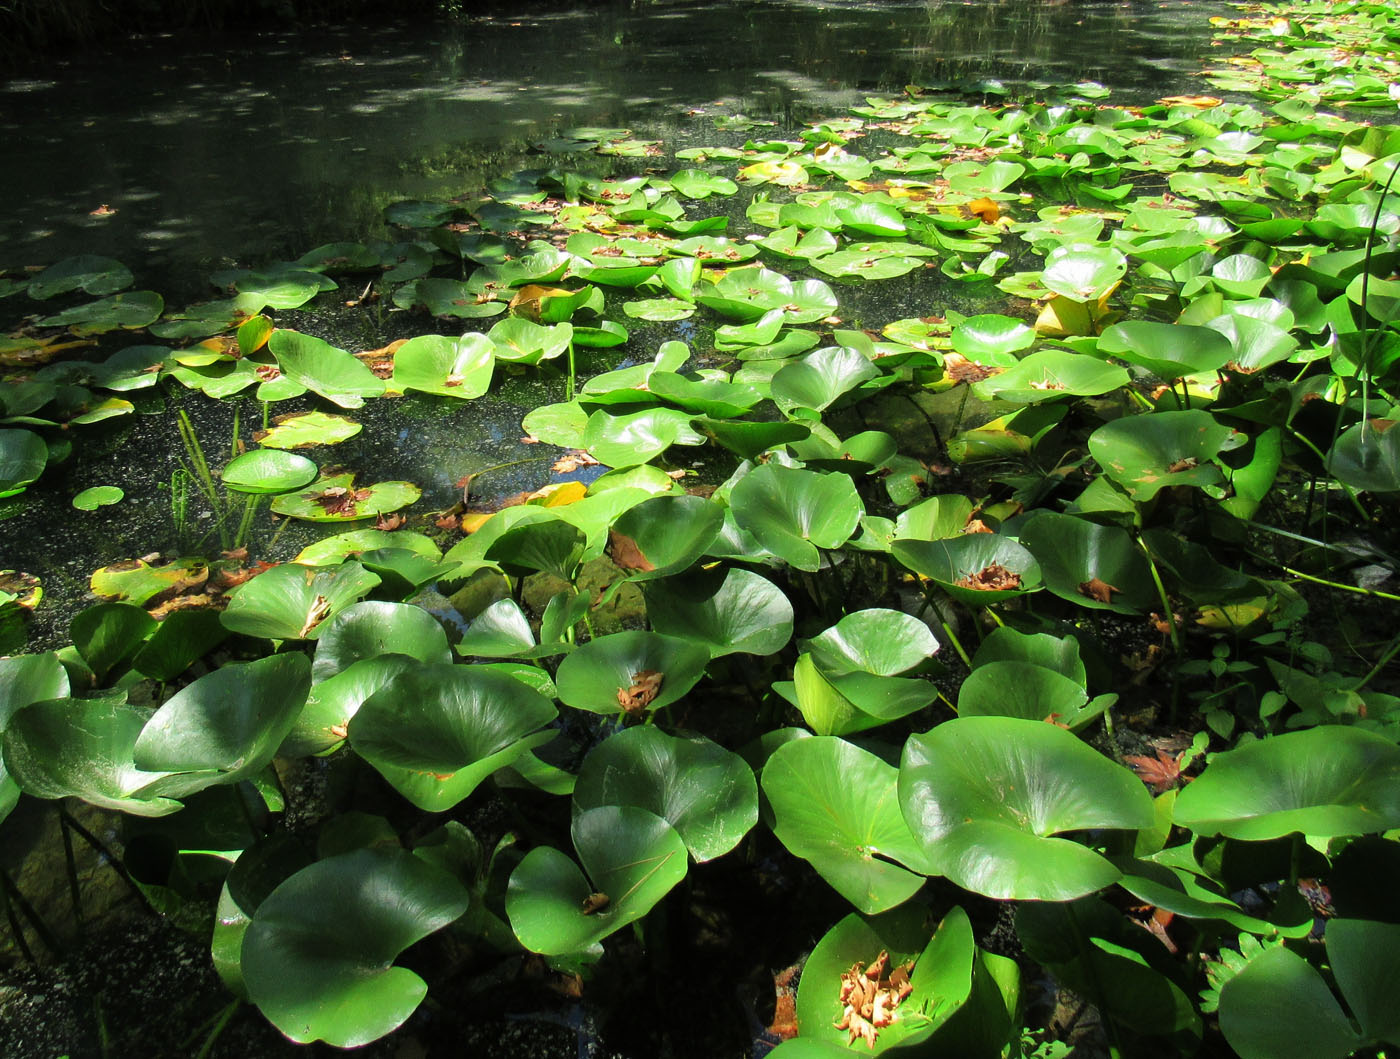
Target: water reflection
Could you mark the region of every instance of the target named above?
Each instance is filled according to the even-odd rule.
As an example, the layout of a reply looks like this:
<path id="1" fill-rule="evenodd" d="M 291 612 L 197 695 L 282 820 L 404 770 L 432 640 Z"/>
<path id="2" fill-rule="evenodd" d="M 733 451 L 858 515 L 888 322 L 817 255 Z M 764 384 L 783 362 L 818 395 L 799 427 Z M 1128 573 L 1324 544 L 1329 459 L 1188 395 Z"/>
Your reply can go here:
<path id="1" fill-rule="evenodd" d="M 897 90 L 907 83 L 972 78 L 1075 80 L 1088 78 L 1153 95 L 1182 88 L 1206 46 L 1212 4 L 996 0 L 873 2 L 635 0 L 567 7 L 528 5 L 484 13 L 455 26 L 366 26 L 351 30 L 140 40 L 22 72 L 0 86 L 0 120 L 12 164 L 0 168 L 1 234 L 10 263 L 44 263 L 81 250 L 128 259 L 144 282 L 178 296 L 198 295 L 202 274 L 222 265 L 285 256 L 334 238 L 363 237 L 388 200 L 462 191 L 500 170 L 525 165 L 531 145 L 570 125 L 629 125 L 648 138 L 715 143 L 712 114 L 685 113 L 705 103 L 786 124 L 838 111 L 874 91 Z M 104 202 L 118 211 L 100 220 L 87 214 Z"/>

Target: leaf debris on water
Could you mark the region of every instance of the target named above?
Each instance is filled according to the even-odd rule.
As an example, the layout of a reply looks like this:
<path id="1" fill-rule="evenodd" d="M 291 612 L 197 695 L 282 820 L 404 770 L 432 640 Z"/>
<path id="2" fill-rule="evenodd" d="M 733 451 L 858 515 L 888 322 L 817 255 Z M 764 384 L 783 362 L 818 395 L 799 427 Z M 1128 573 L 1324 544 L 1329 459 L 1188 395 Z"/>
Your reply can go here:
<path id="1" fill-rule="evenodd" d="M 634 674 L 630 688 L 618 688 L 617 699 L 622 710 L 630 715 L 639 715 L 657 697 L 664 675 L 658 671 L 644 670 Z"/>

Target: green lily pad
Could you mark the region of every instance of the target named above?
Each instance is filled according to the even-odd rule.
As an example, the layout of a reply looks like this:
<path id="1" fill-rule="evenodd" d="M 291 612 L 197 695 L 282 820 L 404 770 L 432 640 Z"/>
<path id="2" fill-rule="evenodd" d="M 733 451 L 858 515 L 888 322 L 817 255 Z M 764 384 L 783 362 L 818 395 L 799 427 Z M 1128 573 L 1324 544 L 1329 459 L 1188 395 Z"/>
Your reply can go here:
<path id="1" fill-rule="evenodd" d="M 274 418 L 272 427 L 265 431 L 255 432 L 253 439 L 266 448 L 293 449 L 323 444 L 330 445 L 337 444 L 359 433 L 363 425 L 345 417 L 313 411 L 286 415 Z"/>
<path id="2" fill-rule="evenodd" d="M 667 820 L 677 831 L 698 864 L 728 853 L 758 821 L 758 794 L 753 772 L 743 759 L 702 736 L 672 736 L 651 725 L 622 730 L 595 747 L 580 768 L 573 796 L 576 812 L 603 806 L 636 806 Z"/>
<path id="3" fill-rule="evenodd" d="M 147 786 L 161 795 L 183 797 L 209 785 L 233 783 L 261 772 L 271 761 L 305 703 L 311 684 L 310 663 L 303 654 L 278 654 L 247 663 L 226 665 L 192 682 L 166 701 L 147 722 L 132 749 L 134 765 L 145 772 L 180 773 Z"/>
<path id="4" fill-rule="evenodd" d="M 428 989 L 417 973 L 391 964 L 403 950 L 459 918 L 469 906 L 468 892 L 449 874 L 402 850 L 363 849 L 327 858 L 298 871 L 275 888 L 257 908 L 243 941 L 240 966 L 249 996 L 267 1018 L 287 1036 L 302 1044 L 320 1039 L 343 1049 L 378 1040 L 401 1025 L 420 1004 Z"/>
<path id="5" fill-rule="evenodd" d="M 348 724 L 364 702 L 401 673 L 422 665 L 420 660 L 406 655 L 382 654 L 353 663 L 329 678 L 313 684 L 303 708 L 278 751 L 279 756 L 293 758 L 324 754 L 342 745 L 348 736 Z"/>
<path id="6" fill-rule="evenodd" d="M 686 640 L 645 631 L 626 631 L 598 637 L 578 648 L 562 661 L 554 677 L 561 701 L 576 708 L 608 715 L 624 712 L 623 699 L 635 704 L 639 698 L 647 700 L 631 707 L 635 710 L 658 710 L 680 699 L 698 682 L 710 660 L 710 653 L 703 645 Z M 635 686 L 646 683 L 646 674 L 660 674 L 660 682 L 651 698 L 629 694 Z"/>
<path id="7" fill-rule="evenodd" d="M 405 342 L 394 354 L 394 373 L 389 386 L 402 391 L 412 390 L 462 399 L 474 399 L 488 392 L 494 367 L 495 344 L 484 336 L 476 333 L 468 333 L 456 339 L 441 335 L 420 335 Z"/>
<path id="8" fill-rule="evenodd" d="M 1097 303 L 1117 287 L 1126 273 L 1127 263 L 1123 254 L 1113 248 L 1080 244 L 1055 247 L 1047 256 L 1042 278 L 1043 285 L 1051 291 L 1075 302 L 1086 303 Z"/>
<path id="9" fill-rule="evenodd" d="M 428 812 L 443 812 L 463 800 L 488 776 L 555 736 L 552 731 L 539 731 L 557 715 L 551 702 L 511 677 L 479 667 L 436 663 L 417 666 L 396 676 L 364 701 L 348 724 L 351 746 L 412 804 Z"/>
<path id="10" fill-rule="evenodd" d="M 556 358 L 566 352 L 574 338 L 574 327 L 568 323 L 541 325 L 520 317 L 512 317 L 495 324 L 487 335 L 495 347 L 496 360 L 531 365 L 536 365 L 544 360 Z"/>
<path id="11" fill-rule="evenodd" d="M 162 297 L 154 291 L 134 291 L 111 295 L 93 302 L 67 309 L 59 313 L 40 319 L 39 324 L 45 327 L 68 327 L 80 334 L 100 334 L 121 328 L 133 329 L 146 327 L 158 320 L 165 306 Z"/>
<path id="12" fill-rule="evenodd" d="M 108 506 L 118 503 L 124 498 L 125 494 L 123 490 L 115 486 L 96 486 L 83 490 L 72 498 L 72 505 L 75 509 L 83 511 L 92 511 L 104 506 Z"/>
<path id="13" fill-rule="evenodd" d="M 319 477 L 306 491 L 281 494 L 272 502 L 271 510 L 276 513 L 311 522 L 350 521 L 374 517 L 397 510 L 417 501 L 422 491 L 411 483 L 399 481 L 381 482 L 362 488 L 356 486 L 354 472 Z"/>
<path id="14" fill-rule="evenodd" d="M 896 676 L 921 666 L 938 651 L 938 642 L 923 621 L 903 612 L 879 608 L 868 608 L 848 613 L 835 624 L 803 645 L 826 672 L 836 675 L 857 672 L 886 676 Z"/>
<path id="15" fill-rule="evenodd" d="M 182 803 L 162 796 L 143 797 L 141 791 L 165 775 L 142 772 L 132 761 L 133 748 L 152 712 L 148 709 L 110 700 L 57 698 L 26 705 L 11 715 L 3 736 L 4 763 L 11 777 L 26 794 L 47 800 L 76 796 L 93 805 L 141 816 L 162 816 L 179 810 Z"/>
<path id="16" fill-rule="evenodd" d="M 792 637 L 794 614 L 791 602 L 776 585 L 756 573 L 735 567 L 711 570 L 695 569 L 645 584 L 643 590 L 647 606 L 647 615 L 653 630 L 664 635 L 687 639 L 706 647 L 713 658 L 740 652 L 758 655 L 776 654 Z"/>
<path id="17" fill-rule="evenodd" d="M 230 461 L 219 475 L 227 487 L 239 492 L 258 494 L 278 494 L 290 492 L 304 487 L 317 477 L 318 469 L 314 461 L 302 456 L 275 448 L 249 450 Z"/>
<path id="18" fill-rule="evenodd" d="M 113 294 L 130 286 L 134 281 L 133 275 L 127 267 L 115 259 L 94 255 L 79 255 L 64 259 L 45 269 L 30 280 L 27 291 L 34 300 L 47 300 L 57 295 L 77 290 L 96 296 Z"/>
<path id="19" fill-rule="evenodd" d="M 1034 554 L 1019 542 L 999 534 L 983 533 L 965 533 L 958 536 L 934 541 L 895 539 L 891 545 L 891 555 L 903 565 L 934 582 L 956 600 L 970 606 L 985 606 L 1038 590 L 1042 587 L 1042 570 Z"/>
<path id="20" fill-rule="evenodd" d="M 382 396 L 386 386 L 360 360 L 320 339 L 288 329 L 276 329 L 268 339 L 268 349 L 275 355 L 284 374 L 300 385 L 343 408 L 350 409 L 362 407 L 365 398 Z"/>
<path id="21" fill-rule="evenodd" d="M 105 599 L 125 601 L 139 606 L 159 596 L 166 595 L 172 596 L 190 589 L 197 589 L 208 579 L 208 562 L 198 558 L 183 558 L 155 566 L 142 560 L 132 560 L 113 563 L 94 572 L 90 580 L 90 586 L 94 594 Z"/>
<path id="22" fill-rule="evenodd" d="M 1024 661 L 1002 660 L 986 662 L 975 667 L 958 690 L 958 716 L 1006 716 L 1062 724 L 1074 731 L 1100 715 L 1116 700 L 1116 696 L 1102 696 L 1090 702 L 1082 684 L 1052 669 Z"/>
<path id="23" fill-rule="evenodd" d="M 870 914 L 890 909 L 910 898 L 923 884 L 927 860 L 900 814 L 896 790 L 897 770 L 869 752 L 834 736 L 816 736 L 782 744 L 769 758 L 762 772 L 762 788 L 775 814 L 774 833 L 793 854 L 809 861 L 820 875 L 860 911 Z"/>
<path id="24" fill-rule="evenodd" d="M 1174 821 L 1203 835 L 1221 834 L 1245 841 L 1264 841 L 1297 832 L 1322 838 L 1378 833 L 1400 826 L 1400 748 L 1387 739 L 1361 729 L 1330 725 L 1263 739 L 1214 756 L 1205 772 L 1177 795 Z"/>
<path id="25" fill-rule="evenodd" d="M 294 558 L 294 562 L 311 566 L 334 565 L 361 552 L 387 549 L 408 551 L 427 560 L 436 561 L 442 558 L 441 549 L 424 534 L 406 530 L 387 531 L 374 529 L 358 529 L 333 535 L 307 546 Z"/>
<path id="26" fill-rule="evenodd" d="M 346 562 L 334 567 L 310 568 L 293 563 L 275 566 L 233 590 L 229 595 L 230 603 L 220 618 L 227 629 L 239 634 L 277 639 L 317 639 L 325 629 L 325 623 L 336 614 L 360 599 L 379 583 L 380 579 L 355 562 Z"/>
<path id="27" fill-rule="evenodd" d="M 1042 511 L 1031 518 L 1020 530 L 1019 539 L 1039 560 L 1046 587 L 1055 595 L 1090 609 L 1103 609 L 1132 614 L 1160 604 L 1145 556 L 1125 531 L 1116 527 L 1104 526 L 1070 515 Z"/>
<path id="28" fill-rule="evenodd" d="M 707 499 L 686 495 L 668 496 L 651 497 L 630 508 L 619 517 L 610 530 L 610 544 L 613 561 L 634 581 L 663 577 L 687 569 L 706 551 L 717 535 L 723 522 L 723 508 Z"/>
<path id="29" fill-rule="evenodd" d="M 772 378 L 771 391 L 773 399 L 780 409 L 806 408 L 818 411 L 825 410 L 844 394 L 880 375 L 880 371 L 858 350 L 845 347 L 829 347 L 817 350 L 779 370 Z"/>
<path id="30" fill-rule="evenodd" d="M 513 931 L 526 949 L 548 955 L 578 954 L 594 948 L 605 937 L 641 917 L 686 876 L 688 851 L 679 833 L 660 817 L 634 806 L 603 806 L 580 813 L 573 821 L 572 836 L 583 870 L 568 856 L 550 847 L 538 847 L 526 855 L 511 876 L 505 904 Z"/>
<path id="31" fill-rule="evenodd" d="M 1230 339 L 1214 328 L 1180 324 L 1170 324 L 1148 321 L 1131 321 L 1110 326 L 1099 337 L 1097 353 L 1110 355 L 1147 369 L 1159 378 L 1169 382 L 1181 377 L 1222 368 L 1233 358 L 1234 352 Z"/>
<path id="32" fill-rule="evenodd" d="M 953 349 L 968 358 L 975 359 L 1013 353 L 1030 347 L 1035 341 L 1035 330 L 1019 319 L 999 314 L 986 314 L 966 318 L 953 326 L 951 338 Z"/>
<path id="33" fill-rule="evenodd" d="M 651 408 L 624 415 L 613 415 L 601 409 L 589 415 L 582 437 L 583 447 L 600 462 L 612 468 L 624 468 L 644 464 L 662 453 L 673 444 L 696 445 L 703 443 L 704 437 L 692 430 L 689 413 L 673 408 Z"/>
<path id="34" fill-rule="evenodd" d="M 1031 404 L 1066 396 L 1096 396 L 1108 393 L 1129 383 L 1127 370 L 1089 356 L 1056 349 L 1047 349 L 1030 354 L 1012 366 L 973 384 L 973 395 L 984 400 L 997 399 L 1025 404 Z"/>
<path id="35" fill-rule="evenodd" d="M 359 661 L 389 654 L 412 657 L 425 664 L 448 663 L 453 659 L 443 628 L 434 617 L 421 607 L 400 603 L 367 600 L 347 606 L 324 624 L 317 640 L 311 677 L 318 684 L 343 671 Z"/>
<path id="36" fill-rule="evenodd" d="M 79 655 L 91 670 L 97 684 L 102 686 L 109 675 L 117 671 L 132 658 L 156 626 L 155 620 L 138 606 L 123 602 L 112 602 L 88 607 L 74 616 L 69 627 L 70 638 Z"/>
<path id="37" fill-rule="evenodd" d="M 864 507 L 851 479 L 843 474 L 830 474 L 766 464 L 752 470 L 735 485 L 731 493 L 731 508 L 738 525 L 752 534 L 762 546 L 802 571 L 816 572 L 822 563 L 819 549 L 837 549 L 854 534 Z"/>
<path id="38" fill-rule="evenodd" d="M 1135 501 L 1148 501 L 1164 488 L 1181 485 L 1199 487 L 1213 485 L 1224 480 L 1223 472 L 1213 461 L 1217 455 L 1247 443 L 1247 436 L 1221 423 L 1206 410 L 1192 409 L 1127 417 L 1109 422 L 1098 428 L 1088 439 L 1088 448 L 1106 474 L 1129 492 Z"/>
<path id="39" fill-rule="evenodd" d="M 1121 872 L 1102 856 L 1079 843 L 1053 836 L 1061 832 L 1105 828 L 1136 829 L 1152 827 L 1154 816 L 1151 798 L 1132 772 L 1098 754 L 1067 731 L 1043 722 L 1003 717 L 960 717 L 907 740 L 899 773 L 899 799 L 910 830 L 920 843 L 934 871 L 966 889 L 998 899 L 1064 901 L 1088 894 L 1114 882 Z"/>
<path id="40" fill-rule="evenodd" d="M 14 495 L 21 492 L 41 475 L 47 462 L 49 451 L 47 446 L 39 435 L 27 430 L 13 429 L 2 429 L 0 433 L 0 497 Z"/>
<path id="41" fill-rule="evenodd" d="M 1327 470 L 1352 488 L 1373 492 L 1392 492 L 1400 490 L 1400 432 L 1394 431 L 1395 421 L 1388 419 L 1371 419 L 1349 426 L 1339 437 L 1327 455 Z"/>

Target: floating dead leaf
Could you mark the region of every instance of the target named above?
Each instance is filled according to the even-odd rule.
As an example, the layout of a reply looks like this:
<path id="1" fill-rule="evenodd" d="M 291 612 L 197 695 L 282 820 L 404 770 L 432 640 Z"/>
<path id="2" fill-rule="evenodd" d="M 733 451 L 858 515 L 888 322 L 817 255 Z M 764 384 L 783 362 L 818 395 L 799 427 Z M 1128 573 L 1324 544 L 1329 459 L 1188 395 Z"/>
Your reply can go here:
<path id="1" fill-rule="evenodd" d="M 954 582 L 955 586 L 980 591 L 1002 591 L 1013 590 L 1021 587 L 1022 579 L 1020 575 L 1010 570 L 1000 563 L 992 563 L 976 573 L 967 575 Z"/>
<path id="2" fill-rule="evenodd" d="M 1164 105 L 1183 105 L 1203 109 L 1209 109 L 1222 105 L 1222 99 L 1210 96 L 1177 95 L 1160 98 L 1157 102 Z"/>
<path id="3" fill-rule="evenodd" d="M 282 377 L 282 373 L 280 369 L 277 365 L 269 364 L 264 364 L 256 367 L 254 371 L 255 376 L 262 382 L 272 382 Z"/>
<path id="4" fill-rule="evenodd" d="M 403 515 L 397 514 L 391 514 L 389 515 L 381 514 L 376 520 L 374 527 L 378 531 L 390 532 L 398 529 L 406 524 L 406 519 Z"/>
<path id="5" fill-rule="evenodd" d="M 552 470 L 556 473 L 564 474 L 573 472 L 582 467 L 595 466 L 599 465 L 599 461 L 583 450 L 571 449 L 552 464 Z"/>
<path id="6" fill-rule="evenodd" d="M 24 609 L 33 610 L 43 596 L 40 579 L 33 575 L 13 570 L 2 570 L 0 574 L 0 591 L 16 597 L 13 601 L 16 605 Z"/>
<path id="7" fill-rule="evenodd" d="M 216 606 L 220 608 L 228 602 L 222 595 L 212 596 L 203 592 L 191 594 L 177 595 L 153 607 L 147 604 L 147 611 L 156 621 L 161 621 L 176 611 Z"/>
<path id="8" fill-rule="evenodd" d="M 1195 468 L 1198 464 L 1197 458 L 1192 457 L 1188 457 L 1176 461 L 1169 465 L 1167 469 L 1168 473 L 1178 473 Z"/>
<path id="9" fill-rule="evenodd" d="M 89 212 L 88 215 L 95 217 L 105 217 L 113 215 L 119 211 L 105 202 Z"/>
<path id="10" fill-rule="evenodd" d="M 999 373 L 999 369 L 988 368 L 978 364 L 957 353 L 950 352 L 944 354 L 944 375 L 954 383 L 976 383 Z"/>
<path id="11" fill-rule="evenodd" d="M 1125 756 L 1122 760 L 1156 793 L 1161 794 L 1168 790 L 1185 784 L 1191 778 L 1182 776 L 1183 754 L 1171 755 L 1158 749 L 1155 757 L 1136 755 Z"/>
<path id="12" fill-rule="evenodd" d="M 1105 582 L 1097 576 L 1078 585 L 1079 593 L 1098 602 L 1109 604 L 1113 602 L 1112 597 L 1114 593 L 1121 593 L 1121 589 Z"/>
<path id="13" fill-rule="evenodd" d="M 651 572 L 655 570 L 654 566 L 646 557 L 634 539 L 611 529 L 609 529 L 609 550 L 613 563 L 623 570 L 630 571 Z"/>
<path id="14" fill-rule="evenodd" d="M 331 734 L 342 740 L 348 738 L 348 724 L 333 724 L 327 727 L 327 731 Z"/>
<path id="15" fill-rule="evenodd" d="M 584 915 L 593 915 L 606 909 L 611 904 L 611 899 L 606 893 L 595 892 L 590 894 L 581 902 L 581 909 Z"/>
<path id="16" fill-rule="evenodd" d="M 663 674 L 657 671 L 645 670 L 634 673 L 631 686 L 627 689 L 619 688 L 617 692 L 617 698 L 619 705 L 624 712 L 633 716 L 640 715 L 657 696 L 663 680 Z"/>
<path id="17" fill-rule="evenodd" d="M 438 528 L 446 530 L 452 530 L 461 528 L 462 522 L 456 514 L 451 513 L 447 513 L 435 519 L 435 524 Z"/>
<path id="18" fill-rule="evenodd" d="M 336 486 L 325 489 L 319 493 L 309 495 L 308 499 L 322 507 L 327 514 L 350 516 L 355 514 L 356 504 L 369 499 L 372 494 L 371 489 L 352 489 Z"/>
<path id="19" fill-rule="evenodd" d="M 982 533 L 991 533 L 994 531 L 989 527 L 979 518 L 969 517 L 963 528 L 963 532 L 967 534 Z"/>
<path id="20" fill-rule="evenodd" d="M 849 1037 L 848 1044 L 854 1044 L 857 1039 L 863 1039 L 869 1048 L 874 1049 L 879 1030 L 893 1024 L 898 1018 L 897 1007 L 913 991 L 909 976 L 913 965 L 911 961 L 888 970 L 888 952 L 882 950 L 868 968 L 859 961 L 841 975 L 839 1001 L 843 1006 L 842 1017 L 833 1025 L 837 1029 L 847 1030 Z"/>
<path id="21" fill-rule="evenodd" d="M 990 198 L 982 197 L 967 203 L 965 207 L 969 215 L 977 217 L 986 223 L 990 224 L 994 223 L 999 219 L 1001 212 L 999 204 Z"/>

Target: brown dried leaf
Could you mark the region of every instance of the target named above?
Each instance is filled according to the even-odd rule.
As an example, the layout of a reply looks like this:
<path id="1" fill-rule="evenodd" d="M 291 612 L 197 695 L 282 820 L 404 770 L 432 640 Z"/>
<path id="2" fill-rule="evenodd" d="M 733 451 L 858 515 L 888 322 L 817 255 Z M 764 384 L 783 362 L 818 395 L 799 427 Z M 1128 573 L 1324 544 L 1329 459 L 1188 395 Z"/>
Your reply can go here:
<path id="1" fill-rule="evenodd" d="M 1125 756 L 1122 760 L 1155 792 L 1159 794 L 1184 784 L 1188 778 L 1184 778 L 1181 773 L 1183 755 L 1179 754 L 1173 757 L 1158 749 L 1155 757 L 1136 755 Z"/>
<path id="2" fill-rule="evenodd" d="M 552 470 L 556 473 L 564 474 L 571 473 L 582 467 L 595 466 L 599 465 L 599 461 L 586 452 L 581 450 L 574 449 L 568 451 L 552 465 Z"/>
<path id="3" fill-rule="evenodd" d="M 977 573 L 968 575 L 954 582 L 956 586 L 979 591 L 998 591 L 1013 590 L 1021 587 L 1022 581 L 1021 576 L 998 563 L 992 563 Z"/>
<path id="4" fill-rule="evenodd" d="M 1113 602 L 1112 597 L 1113 593 L 1121 593 L 1121 589 L 1105 582 L 1097 577 L 1095 577 L 1078 585 L 1079 593 L 1089 598 L 1102 603 L 1109 604 Z"/>
<path id="5" fill-rule="evenodd" d="M 371 497 L 371 489 L 349 489 L 337 486 L 328 488 L 317 494 L 310 495 L 308 499 L 321 506 L 328 515 L 355 515 L 355 505 Z"/>
<path id="6" fill-rule="evenodd" d="M 588 895 L 581 904 L 581 909 L 584 915 L 592 915 L 604 910 L 610 905 L 611 899 L 606 893 L 595 892 Z"/>
<path id="7" fill-rule="evenodd" d="M 314 600 L 312 607 L 308 613 L 306 621 L 298 635 L 299 638 L 306 638 L 311 631 L 328 617 L 330 612 L 330 602 L 325 596 L 317 595 Z"/>
<path id="8" fill-rule="evenodd" d="M 400 514 L 385 515 L 381 514 L 376 520 L 374 527 L 377 530 L 389 532 L 399 529 L 406 523 L 406 518 Z"/>
<path id="9" fill-rule="evenodd" d="M 627 689 L 618 688 L 617 699 L 622 710 L 630 715 L 639 715 L 657 697 L 664 675 L 658 671 L 644 670 L 633 674 L 633 684 Z"/>
<path id="10" fill-rule="evenodd" d="M 859 1037 L 869 1048 L 874 1049 L 879 1030 L 897 1021 L 897 1009 L 901 1001 L 913 990 L 909 978 L 912 962 L 888 970 L 888 952 L 882 951 L 868 967 L 858 961 L 841 975 L 839 1001 L 843 1006 L 841 1018 L 833 1026 L 849 1032 L 848 1044 L 854 1044 Z"/>
<path id="11" fill-rule="evenodd" d="M 609 550 L 613 563 L 623 570 L 628 571 L 653 572 L 656 568 L 647 558 L 634 539 L 611 529 L 609 529 Z"/>

